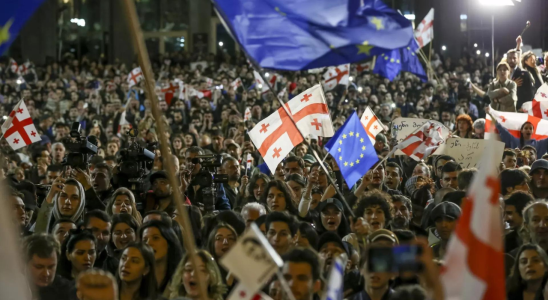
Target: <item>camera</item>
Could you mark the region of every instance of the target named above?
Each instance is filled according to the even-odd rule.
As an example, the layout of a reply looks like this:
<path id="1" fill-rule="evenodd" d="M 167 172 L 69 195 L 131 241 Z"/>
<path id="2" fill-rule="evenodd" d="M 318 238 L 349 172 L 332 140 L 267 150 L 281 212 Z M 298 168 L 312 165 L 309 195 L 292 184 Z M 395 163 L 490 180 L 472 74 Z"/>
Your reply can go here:
<path id="1" fill-rule="evenodd" d="M 88 168 L 91 157 L 95 154 L 97 154 L 98 149 L 97 146 L 97 138 L 94 136 L 85 137 L 80 135 L 80 127 L 81 127 L 79 122 L 74 122 L 71 127 L 70 138 L 63 142 L 69 153 L 64 157 L 62 164 L 76 169 L 77 168 L 84 170 Z"/>
<path id="2" fill-rule="evenodd" d="M 117 180 L 119 185 L 129 189 L 136 194 L 144 192 L 143 187 L 144 188 L 143 180 L 152 168 L 155 157 L 155 153 L 144 147 L 135 140 L 136 134 L 135 129 L 131 129 L 128 133 L 131 138 L 128 147 L 120 151 L 120 158 L 118 162 L 118 169 Z"/>
<path id="3" fill-rule="evenodd" d="M 228 175 L 224 174 L 218 174 L 216 169 L 222 165 L 223 157 L 220 155 L 200 155 L 190 160 L 194 164 L 200 164 L 201 168 L 200 172 L 194 176 L 193 181 L 194 185 L 199 185 L 200 187 L 196 194 L 197 199 L 202 199 L 202 203 L 204 204 L 204 211 L 209 214 L 215 210 L 216 184 L 228 183 Z"/>

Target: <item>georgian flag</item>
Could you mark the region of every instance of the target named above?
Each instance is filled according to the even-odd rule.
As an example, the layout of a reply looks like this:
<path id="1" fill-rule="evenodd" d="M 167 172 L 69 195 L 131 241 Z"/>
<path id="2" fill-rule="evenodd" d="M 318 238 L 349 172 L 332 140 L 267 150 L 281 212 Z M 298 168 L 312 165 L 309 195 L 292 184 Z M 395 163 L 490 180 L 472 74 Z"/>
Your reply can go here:
<path id="1" fill-rule="evenodd" d="M 251 109 L 250 107 L 246 107 L 245 113 L 244 116 L 244 121 L 247 121 L 251 119 Z"/>
<path id="2" fill-rule="evenodd" d="M 333 136 L 334 132 L 327 105 L 320 84 L 314 86 L 295 97 L 285 104 L 286 109 L 291 113 L 295 122 L 300 130 L 300 132 L 282 107 L 258 123 L 249 133 L 250 138 L 262 156 L 272 173 L 274 173 L 278 164 L 289 154 L 294 147 L 303 141 L 301 133 L 305 136 L 311 134 L 319 136 L 329 137 Z"/>
<path id="3" fill-rule="evenodd" d="M 140 67 L 137 67 L 130 72 L 127 79 L 128 84 L 130 88 L 135 85 L 139 83 L 144 77 Z"/>
<path id="4" fill-rule="evenodd" d="M 240 78 L 235 79 L 233 82 L 230 83 L 230 87 L 232 87 L 234 91 L 235 90 L 239 87 L 243 85 L 243 84 Z"/>
<path id="5" fill-rule="evenodd" d="M 540 118 L 544 119 L 548 119 L 548 84 L 544 83 L 537 91 L 533 100 L 525 103 L 522 106 L 522 110 L 526 111 L 530 115 Z"/>
<path id="6" fill-rule="evenodd" d="M 486 116 L 485 133 L 484 138 L 488 140 L 494 129 L 491 128 L 492 121 L 491 117 L 495 118 L 498 124 L 507 129 L 510 134 L 517 138 L 520 138 L 520 130 L 522 125 L 526 122 L 533 124 L 534 130 L 531 137 L 533 139 L 539 140 L 548 138 L 548 120 L 543 119 L 530 115 L 522 113 L 504 112 L 497 111 L 491 108 Z"/>
<path id="7" fill-rule="evenodd" d="M 22 99 L 14 108 L 5 122 L 2 126 L 3 137 L 4 137 L 13 150 L 16 150 L 36 142 L 41 141 L 41 137 L 38 133 L 26 106 Z"/>
<path id="8" fill-rule="evenodd" d="M 478 174 L 475 176 L 467 197 L 463 200 L 462 215 L 457 223 L 456 229 L 450 239 L 444 259 L 445 263 L 441 270 L 441 279 L 445 292 L 445 299 L 454 300 L 461 299 L 472 300 L 505 299 L 506 295 L 505 288 L 505 275 L 502 220 L 501 220 L 499 195 L 500 191 L 500 180 L 498 176 L 498 166 L 501 157 L 494 156 L 494 137 L 487 141 L 486 148 L 482 156 Z"/>
<path id="9" fill-rule="evenodd" d="M 261 93 L 264 93 L 268 91 L 269 89 L 267 83 L 266 85 L 262 78 L 258 72 L 254 71 L 255 84 L 261 89 Z M 269 82 L 272 87 L 275 88 L 275 86 L 277 79 L 277 74 L 276 76 L 275 74 L 270 77 Z"/>
<path id="10" fill-rule="evenodd" d="M 417 27 L 415 31 L 415 37 L 420 49 L 426 45 L 431 42 L 434 36 L 433 26 L 434 20 L 434 8 L 432 8 L 421 22 Z"/>
<path id="11" fill-rule="evenodd" d="M 384 124 L 382 124 L 374 113 L 369 106 L 365 109 L 365 110 L 360 120 L 365 129 L 372 144 L 375 144 L 375 138 L 377 134 L 382 132 L 383 130 L 387 130 L 387 129 Z"/>
<path id="12" fill-rule="evenodd" d="M 419 130 L 411 134 L 393 149 L 399 149 L 408 156 L 417 161 L 423 160 L 436 151 L 438 147 L 442 144 L 449 135 L 449 130 L 442 124 L 436 121 L 430 120 L 422 125 Z"/>
<path id="13" fill-rule="evenodd" d="M 339 84 L 348 86 L 349 82 L 349 76 L 350 64 L 346 64 L 338 66 L 328 68 L 328 70 L 324 73 L 323 78 L 324 78 L 323 82 L 323 86 L 326 91 L 332 90 Z"/>

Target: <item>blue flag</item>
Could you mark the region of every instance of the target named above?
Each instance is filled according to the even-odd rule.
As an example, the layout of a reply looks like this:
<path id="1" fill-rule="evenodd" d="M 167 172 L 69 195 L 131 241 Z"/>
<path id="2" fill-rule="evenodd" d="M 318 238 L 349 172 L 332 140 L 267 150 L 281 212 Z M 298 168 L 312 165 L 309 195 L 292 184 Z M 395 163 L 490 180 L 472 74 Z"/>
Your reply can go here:
<path id="1" fill-rule="evenodd" d="M 404 71 L 412 73 L 419 77 L 425 83 L 428 79 L 416 53 L 419 49 L 418 45 L 415 39 L 413 39 L 408 46 L 390 51 L 379 56 L 377 58 L 373 72 L 387 78 L 391 81 L 402 71 Z"/>
<path id="2" fill-rule="evenodd" d="M 27 20 L 42 3 L 45 0 L 0 0 L 0 54 L 4 53 L 15 39 Z"/>
<path id="3" fill-rule="evenodd" d="M 237 41 L 257 64 L 264 68 L 286 70 L 302 70 L 357 62 L 391 50 L 407 46 L 413 37 L 412 23 L 399 13 L 388 7 L 380 0 L 213 0 L 224 24 Z"/>
<path id="4" fill-rule="evenodd" d="M 349 188 L 352 188 L 355 183 L 378 161 L 378 157 L 374 148 L 356 112 L 353 112 L 341 128 L 334 135 L 325 146 L 326 150 L 330 153 L 337 162 L 341 172 Z"/>

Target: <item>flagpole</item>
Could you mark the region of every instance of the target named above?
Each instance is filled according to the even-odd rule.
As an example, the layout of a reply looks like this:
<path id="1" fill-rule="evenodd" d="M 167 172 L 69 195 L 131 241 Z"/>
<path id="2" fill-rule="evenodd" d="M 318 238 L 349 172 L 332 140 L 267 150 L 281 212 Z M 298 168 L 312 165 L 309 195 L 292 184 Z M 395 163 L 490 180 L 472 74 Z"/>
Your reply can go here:
<path id="1" fill-rule="evenodd" d="M 154 78 L 147 49 L 145 45 L 139 21 L 137 17 L 135 3 L 133 0 L 122 0 L 124 9 L 130 29 L 130 35 L 137 54 L 139 64 L 142 68 L 147 95 L 151 102 L 151 110 L 159 132 L 158 137 L 160 141 L 160 149 L 162 156 L 167 159 L 170 155 L 167 138 L 164 133 L 167 132 L 165 125 L 161 118 L 158 100 L 154 91 Z M 178 212 L 182 218 L 183 232 L 183 242 L 192 263 L 195 273 L 199 276 L 197 282 L 199 295 L 201 300 L 208 300 L 204 277 L 198 270 L 200 259 L 197 254 L 194 236 L 187 210 L 183 203 L 181 192 L 179 188 L 179 183 L 175 175 L 175 170 L 173 164 L 164 164 L 170 184 L 173 189 L 173 198 Z"/>

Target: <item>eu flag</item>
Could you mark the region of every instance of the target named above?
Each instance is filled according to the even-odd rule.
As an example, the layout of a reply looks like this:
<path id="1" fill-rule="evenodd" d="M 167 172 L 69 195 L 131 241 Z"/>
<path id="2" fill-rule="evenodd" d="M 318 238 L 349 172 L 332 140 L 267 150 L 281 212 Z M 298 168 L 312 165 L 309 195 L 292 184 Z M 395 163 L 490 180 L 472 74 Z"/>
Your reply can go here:
<path id="1" fill-rule="evenodd" d="M 0 54 L 4 53 L 15 39 L 25 23 L 28 19 L 41 4 L 45 0 L 0 0 Z"/>
<path id="2" fill-rule="evenodd" d="M 378 157 L 374 148 L 355 111 L 328 142 L 325 147 L 337 162 L 341 173 L 350 189 L 355 183 L 378 161 Z"/>
<path id="3" fill-rule="evenodd" d="M 373 72 L 387 78 L 391 81 L 402 71 L 404 71 L 412 73 L 419 77 L 425 83 L 428 79 L 416 53 L 419 49 L 418 45 L 415 39 L 412 39 L 408 46 L 390 51 L 379 56 L 377 58 Z"/>
<path id="4" fill-rule="evenodd" d="M 399 13 L 386 6 L 381 0 L 213 0 L 225 26 L 254 62 L 264 68 L 286 70 L 300 70 L 324 67 L 362 61 L 390 50 L 407 46 L 413 37 L 412 23 Z"/>

